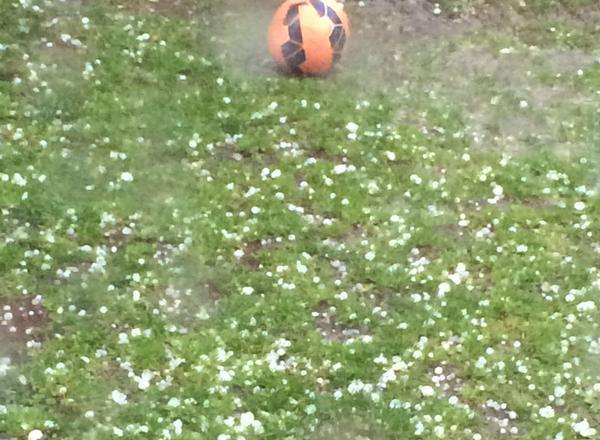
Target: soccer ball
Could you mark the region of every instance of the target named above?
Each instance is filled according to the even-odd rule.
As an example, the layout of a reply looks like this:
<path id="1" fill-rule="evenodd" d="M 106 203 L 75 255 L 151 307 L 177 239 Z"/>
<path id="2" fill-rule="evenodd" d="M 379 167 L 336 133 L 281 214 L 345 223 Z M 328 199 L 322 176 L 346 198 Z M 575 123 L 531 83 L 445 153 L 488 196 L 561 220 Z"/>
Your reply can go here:
<path id="1" fill-rule="evenodd" d="M 276 11 L 269 27 L 269 51 L 277 63 L 287 71 L 297 74 L 317 75 L 327 73 L 340 58 L 341 54 L 349 33 L 349 21 L 343 10 L 343 5 L 335 0 L 287 0 Z"/>

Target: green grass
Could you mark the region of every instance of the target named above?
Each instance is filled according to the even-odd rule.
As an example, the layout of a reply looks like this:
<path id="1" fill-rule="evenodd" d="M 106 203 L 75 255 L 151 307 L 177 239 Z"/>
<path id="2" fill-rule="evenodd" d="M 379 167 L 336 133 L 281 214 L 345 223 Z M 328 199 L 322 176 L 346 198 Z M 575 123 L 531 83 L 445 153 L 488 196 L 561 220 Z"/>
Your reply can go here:
<path id="1" fill-rule="evenodd" d="M 26 438 L 34 428 L 55 439 L 236 439 L 407 438 L 486 439 L 503 437 L 500 425 L 515 439 L 574 439 L 600 426 L 598 295 L 600 290 L 599 157 L 600 48 L 597 25 L 569 15 L 579 7 L 594 8 L 594 2 L 527 1 L 539 19 L 523 12 L 523 21 L 514 29 L 492 27 L 432 40 L 415 39 L 402 48 L 402 66 L 384 65 L 384 47 L 376 71 L 344 64 L 328 78 L 297 79 L 236 64 L 231 52 L 221 52 L 218 30 L 227 19 L 219 5 L 197 4 L 192 15 L 148 11 L 149 2 L 85 2 L 75 8 L 59 2 L 0 2 L 0 325 L 0 436 Z M 20 322 L 18 307 L 46 311 L 43 319 Z M 357 30 L 370 12 L 349 4 Z M 444 1 L 445 8 L 481 7 L 482 2 Z M 556 53 L 566 52 L 576 57 L 565 64 Z M 474 70 L 464 71 L 461 63 L 468 55 Z M 560 3 L 563 16 L 546 11 Z M 584 418 L 592 428 L 581 430 Z M 557 31 L 538 33 L 552 25 Z"/>

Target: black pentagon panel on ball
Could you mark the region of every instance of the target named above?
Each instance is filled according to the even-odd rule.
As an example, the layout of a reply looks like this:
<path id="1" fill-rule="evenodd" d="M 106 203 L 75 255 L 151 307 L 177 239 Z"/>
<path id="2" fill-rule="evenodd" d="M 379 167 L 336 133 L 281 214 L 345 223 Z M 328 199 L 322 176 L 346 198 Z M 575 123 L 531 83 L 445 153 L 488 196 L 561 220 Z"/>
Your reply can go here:
<path id="1" fill-rule="evenodd" d="M 305 51 L 304 50 L 300 50 L 288 58 L 286 58 L 286 62 L 289 68 L 295 73 L 300 73 L 301 71 L 299 67 L 306 59 Z"/>
<path id="2" fill-rule="evenodd" d="M 344 44 L 346 44 L 346 33 L 342 26 L 335 26 L 329 37 L 329 42 L 331 46 L 335 52 L 340 52 L 344 48 Z"/>
<path id="3" fill-rule="evenodd" d="M 336 25 L 333 29 L 329 37 L 329 40 L 331 45 L 334 50 L 338 50 L 339 43 L 340 39 L 344 36 L 345 33 L 343 27 L 340 25 Z"/>
<path id="4" fill-rule="evenodd" d="M 321 18 L 325 15 L 326 11 L 326 6 L 323 1 L 319 0 L 310 0 L 310 2 L 315 9 Z"/>
<path id="5" fill-rule="evenodd" d="M 347 33 L 343 32 L 340 38 L 337 43 L 337 44 L 334 48 L 334 50 L 339 51 L 341 51 L 343 48 L 345 44 L 346 40 L 346 34 Z"/>
<path id="6" fill-rule="evenodd" d="M 338 15 L 337 14 L 333 9 L 328 7 L 327 10 L 327 14 L 330 20 L 336 25 L 342 24 L 342 22 Z"/>
<path id="7" fill-rule="evenodd" d="M 294 4 L 289 8 L 285 18 L 284 19 L 284 25 L 288 25 L 298 17 L 299 9 L 300 4 Z"/>
<path id="8" fill-rule="evenodd" d="M 288 41 L 281 46 L 283 57 L 286 59 L 290 57 L 295 53 L 301 49 L 300 45 L 292 41 Z"/>
<path id="9" fill-rule="evenodd" d="M 295 20 L 295 21 L 291 23 L 288 27 L 288 32 L 290 40 L 291 40 L 298 43 L 302 43 L 302 33 L 301 29 L 300 20 Z"/>

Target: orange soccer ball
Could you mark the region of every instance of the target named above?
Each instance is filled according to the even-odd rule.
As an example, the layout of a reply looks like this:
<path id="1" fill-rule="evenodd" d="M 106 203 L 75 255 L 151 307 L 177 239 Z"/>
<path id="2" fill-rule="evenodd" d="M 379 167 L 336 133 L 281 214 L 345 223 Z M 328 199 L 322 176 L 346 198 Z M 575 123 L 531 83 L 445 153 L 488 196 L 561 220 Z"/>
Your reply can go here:
<path id="1" fill-rule="evenodd" d="M 327 73 L 340 58 L 342 50 L 349 34 L 349 21 L 343 9 L 343 5 L 335 0 L 287 0 L 276 11 L 269 27 L 269 50 L 276 62 L 287 71 L 297 74 L 317 75 Z"/>

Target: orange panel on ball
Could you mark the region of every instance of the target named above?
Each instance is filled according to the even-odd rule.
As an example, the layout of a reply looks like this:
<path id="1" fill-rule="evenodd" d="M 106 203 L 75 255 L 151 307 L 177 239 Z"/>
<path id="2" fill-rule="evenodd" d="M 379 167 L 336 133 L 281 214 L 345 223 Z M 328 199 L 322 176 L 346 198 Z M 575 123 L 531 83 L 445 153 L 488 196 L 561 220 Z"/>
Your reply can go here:
<path id="1" fill-rule="evenodd" d="M 304 39 L 303 45 L 306 55 L 306 61 L 299 66 L 303 73 L 312 74 L 320 74 L 325 73 L 330 70 L 333 64 L 333 50 L 328 40 L 332 30 L 332 23 L 327 16 L 320 17 L 316 9 L 311 5 L 303 5 L 300 9 L 300 19 L 301 27 Z"/>
<path id="2" fill-rule="evenodd" d="M 349 23 L 342 4 L 334 0 L 286 0 L 277 10 L 271 22 L 269 29 L 269 49 L 273 57 L 278 64 L 287 70 L 299 74 L 323 74 L 330 70 L 340 56 L 349 33 Z"/>

